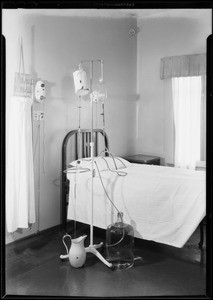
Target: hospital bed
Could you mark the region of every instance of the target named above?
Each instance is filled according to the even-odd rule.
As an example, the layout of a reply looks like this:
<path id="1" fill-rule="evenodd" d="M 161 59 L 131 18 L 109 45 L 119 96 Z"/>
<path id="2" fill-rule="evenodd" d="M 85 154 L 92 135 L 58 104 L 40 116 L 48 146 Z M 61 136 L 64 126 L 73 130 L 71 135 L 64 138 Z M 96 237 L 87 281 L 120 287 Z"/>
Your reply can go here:
<path id="1" fill-rule="evenodd" d="M 93 223 L 95 227 L 106 229 L 108 225 L 116 221 L 116 212 L 108 198 L 108 196 L 124 215 L 124 222 L 131 224 L 134 229 L 134 233 L 136 238 L 158 242 L 180 248 L 184 245 L 199 225 L 201 235 L 199 246 L 202 246 L 203 240 L 203 230 L 202 221 L 205 216 L 206 211 L 205 188 L 205 172 L 181 169 L 163 166 L 133 164 L 121 158 L 115 158 L 116 168 L 113 159 L 109 154 L 104 152 L 105 157 L 99 156 L 99 154 L 105 147 L 109 149 L 108 137 L 104 131 L 100 129 L 95 129 L 93 138 L 94 144 L 95 176 L 93 179 L 93 187 L 94 215 Z M 80 166 L 85 170 L 89 170 L 91 165 L 90 158 L 90 149 L 89 145 L 91 138 L 91 130 L 74 130 L 67 133 L 63 141 L 62 150 L 62 167 L 61 190 L 62 212 L 62 227 L 66 232 L 67 220 L 74 220 L 81 223 L 90 224 L 90 216 L 91 172 L 70 172 L 66 172 L 69 167 L 74 168 L 77 166 L 77 156 L 81 158 Z M 119 177 L 118 171 L 121 173 Z"/>

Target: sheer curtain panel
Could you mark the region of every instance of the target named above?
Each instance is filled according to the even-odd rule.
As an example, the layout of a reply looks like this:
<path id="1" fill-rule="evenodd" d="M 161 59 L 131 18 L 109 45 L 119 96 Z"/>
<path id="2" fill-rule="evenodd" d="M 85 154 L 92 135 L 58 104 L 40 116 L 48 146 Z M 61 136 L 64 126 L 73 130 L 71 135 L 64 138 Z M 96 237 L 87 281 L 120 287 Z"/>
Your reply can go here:
<path id="1" fill-rule="evenodd" d="M 12 97 L 7 105 L 7 116 L 6 139 L 6 218 L 7 230 L 10 234 L 14 232 L 19 228 L 28 228 L 30 224 L 35 223 L 35 206 L 34 183 L 33 158 L 32 139 L 32 122 L 31 115 L 32 99 L 28 97 L 16 97 Z"/>
<path id="2" fill-rule="evenodd" d="M 194 76 L 192 77 L 184 77 L 172 78 L 173 103 L 174 111 L 175 137 L 175 156 L 174 163 L 175 167 L 187 168 L 191 169 L 195 169 L 196 162 L 200 160 L 200 153 L 201 115 L 201 76 Z"/>

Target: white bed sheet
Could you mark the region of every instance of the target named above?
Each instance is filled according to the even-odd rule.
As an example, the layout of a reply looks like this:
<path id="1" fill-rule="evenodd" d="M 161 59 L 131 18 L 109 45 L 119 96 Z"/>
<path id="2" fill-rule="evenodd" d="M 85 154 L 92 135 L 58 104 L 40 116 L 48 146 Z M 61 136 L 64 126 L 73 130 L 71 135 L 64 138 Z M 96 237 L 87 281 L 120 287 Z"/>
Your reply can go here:
<path id="1" fill-rule="evenodd" d="M 108 194 L 118 209 L 124 213 L 124 222 L 133 225 L 135 237 L 166 244 L 180 248 L 185 244 L 206 214 L 206 176 L 205 171 L 196 171 L 170 167 L 136 164 L 131 166 L 121 170 L 127 172 L 127 176 L 123 177 L 109 171 L 102 171 L 101 176 L 105 187 Z M 91 224 L 91 172 L 87 172 L 76 175 L 69 173 L 66 175 L 70 182 L 69 202 L 68 209 L 67 218 L 88 224 Z M 117 220 L 117 212 L 108 199 L 102 187 L 98 173 L 97 171 L 93 181 L 93 225 L 105 229 Z M 76 179 L 76 197 L 75 194 L 75 177 Z"/>

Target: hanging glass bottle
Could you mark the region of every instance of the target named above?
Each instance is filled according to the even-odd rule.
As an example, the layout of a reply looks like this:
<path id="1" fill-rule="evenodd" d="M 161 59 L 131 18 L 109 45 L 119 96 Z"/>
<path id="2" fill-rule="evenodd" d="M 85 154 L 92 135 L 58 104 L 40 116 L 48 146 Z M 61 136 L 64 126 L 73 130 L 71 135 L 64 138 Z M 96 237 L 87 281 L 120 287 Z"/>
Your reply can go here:
<path id="1" fill-rule="evenodd" d="M 133 252 L 134 242 L 134 230 L 132 226 L 123 222 L 123 214 L 122 212 L 118 212 L 117 217 L 117 222 L 109 226 L 108 227 L 106 231 L 106 258 L 109 262 L 113 264 L 114 267 L 122 269 L 129 268 L 133 266 L 134 262 L 134 256 Z"/>

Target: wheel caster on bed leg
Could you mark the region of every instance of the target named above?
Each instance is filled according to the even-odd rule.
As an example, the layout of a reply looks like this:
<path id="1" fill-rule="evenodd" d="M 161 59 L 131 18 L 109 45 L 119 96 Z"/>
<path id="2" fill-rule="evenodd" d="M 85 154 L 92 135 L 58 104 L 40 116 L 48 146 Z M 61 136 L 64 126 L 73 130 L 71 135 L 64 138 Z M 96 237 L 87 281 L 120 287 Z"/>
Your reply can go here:
<path id="1" fill-rule="evenodd" d="M 200 230 L 200 241 L 198 245 L 199 248 L 202 248 L 203 244 L 204 235 L 203 222 L 204 221 L 201 221 L 199 226 Z"/>
<path id="2" fill-rule="evenodd" d="M 199 248 L 202 248 L 203 244 L 203 242 L 201 240 L 198 245 Z"/>

